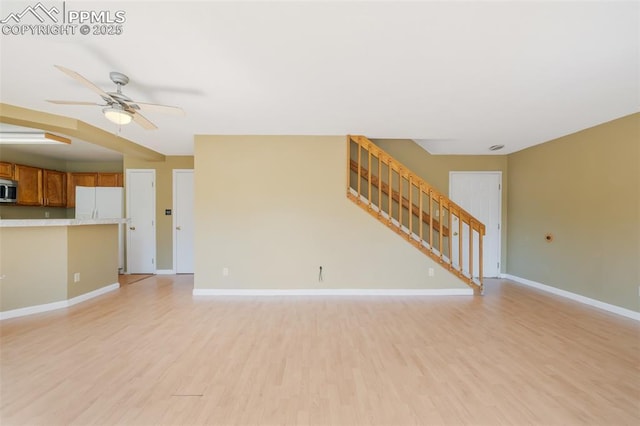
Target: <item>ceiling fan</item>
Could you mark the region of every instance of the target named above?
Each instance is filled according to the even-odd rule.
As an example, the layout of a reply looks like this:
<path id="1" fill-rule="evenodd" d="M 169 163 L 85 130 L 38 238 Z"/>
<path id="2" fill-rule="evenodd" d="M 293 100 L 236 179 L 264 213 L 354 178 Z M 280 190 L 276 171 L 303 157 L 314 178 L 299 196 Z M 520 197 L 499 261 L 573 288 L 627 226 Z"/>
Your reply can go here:
<path id="1" fill-rule="evenodd" d="M 154 130 L 158 127 L 140 113 L 141 110 L 148 111 L 154 111 L 176 115 L 184 115 L 184 111 L 180 107 L 148 103 L 135 101 L 122 93 L 122 87 L 128 83 L 129 79 L 126 75 L 119 72 L 110 72 L 110 78 L 116 85 L 116 92 L 106 92 L 101 89 L 90 81 L 74 71 L 55 64 L 56 68 L 68 75 L 99 95 L 105 103 L 84 102 L 80 101 L 48 100 L 46 101 L 54 104 L 75 105 L 81 105 L 102 106 L 105 117 L 116 124 L 125 125 L 133 121 L 142 127 L 147 130 Z"/>

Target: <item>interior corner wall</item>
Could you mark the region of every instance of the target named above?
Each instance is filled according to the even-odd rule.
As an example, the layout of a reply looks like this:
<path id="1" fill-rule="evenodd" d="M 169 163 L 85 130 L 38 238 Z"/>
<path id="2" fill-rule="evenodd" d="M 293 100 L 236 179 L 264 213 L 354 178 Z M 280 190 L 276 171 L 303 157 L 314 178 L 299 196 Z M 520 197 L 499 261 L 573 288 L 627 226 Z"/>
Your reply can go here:
<path id="1" fill-rule="evenodd" d="M 551 286 L 631 310 L 640 311 L 640 154 L 640 114 L 634 114 L 509 155 L 508 159 L 509 175 L 508 264 L 507 269 L 509 274 Z M 545 234 L 553 235 L 553 242 L 546 242 Z"/>
<path id="2" fill-rule="evenodd" d="M 508 229 L 507 225 L 508 173 L 507 155 L 432 155 L 411 139 L 372 139 L 373 142 L 411 170 L 445 195 L 449 195 L 449 171 L 501 171 L 502 175 L 501 238 L 501 272 L 506 272 L 507 258 L 507 237 Z"/>
<path id="3" fill-rule="evenodd" d="M 173 169 L 194 169 L 194 156 L 166 156 L 164 161 L 148 161 L 132 156 L 125 155 L 123 161 L 123 167 L 126 181 L 126 169 L 152 169 L 156 170 L 156 252 L 157 260 L 156 264 L 158 270 L 173 270 L 173 225 L 172 216 L 165 215 L 165 209 L 173 209 Z"/>
<path id="4" fill-rule="evenodd" d="M 468 288 L 465 284 L 346 198 L 347 154 L 346 137 L 314 136 L 195 136 L 195 289 L 393 289 Z M 435 268 L 435 277 L 428 277 L 429 267 Z M 323 268 L 324 281 L 319 280 L 319 266 Z M 223 268 L 228 268 L 228 276 L 223 275 Z"/>

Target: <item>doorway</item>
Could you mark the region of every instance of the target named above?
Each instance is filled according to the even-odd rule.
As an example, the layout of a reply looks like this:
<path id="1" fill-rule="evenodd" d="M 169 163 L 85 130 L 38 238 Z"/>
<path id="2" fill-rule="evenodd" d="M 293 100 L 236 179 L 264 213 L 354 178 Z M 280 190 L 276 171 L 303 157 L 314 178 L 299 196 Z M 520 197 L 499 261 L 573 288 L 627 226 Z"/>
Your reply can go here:
<path id="1" fill-rule="evenodd" d="M 155 273 L 156 269 L 155 260 L 156 255 L 155 194 L 155 169 L 126 169 L 126 217 L 130 219 L 127 229 L 127 273 Z"/>
<path id="2" fill-rule="evenodd" d="M 485 225 L 486 234 L 483 238 L 483 276 L 488 277 L 497 277 L 500 272 L 501 246 L 501 237 L 502 171 L 492 171 L 490 172 L 450 172 L 449 179 L 449 198 L 479 220 Z M 459 258 L 458 243 L 453 243 L 452 248 L 452 256 L 454 261 Z M 479 263 L 478 258 L 474 256 L 473 270 L 475 276 L 479 270 Z M 462 259 L 468 259 L 468 244 L 463 244 Z M 452 223 L 453 229 L 458 229 L 458 223 Z M 462 233 L 469 232 L 466 224 Z M 468 270 L 468 266 L 464 265 L 464 270 Z"/>
<path id="3" fill-rule="evenodd" d="M 192 169 L 173 169 L 173 234 L 174 248 L 173 252 L 174 260 L 174 268 L 176 273 L 194 273 L 194 267 L 194 174 Z"/>

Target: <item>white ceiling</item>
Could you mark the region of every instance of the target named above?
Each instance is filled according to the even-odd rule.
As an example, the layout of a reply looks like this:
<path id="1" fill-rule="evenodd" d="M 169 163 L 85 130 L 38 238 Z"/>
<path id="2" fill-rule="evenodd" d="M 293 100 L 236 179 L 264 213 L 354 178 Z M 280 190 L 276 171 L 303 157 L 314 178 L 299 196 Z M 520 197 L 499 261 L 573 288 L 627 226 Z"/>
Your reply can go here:
<path id="1" fill-rule="evenodd" d="M 508 153 L 639 111 L 640 101 L 640 2 L 361 2 L 95 2 L 67 1 L 66 8 L 127 12 L 122 35 L 28 36 L 1 36 L 0 97 L 2 102 L 77 118 L 107 130 L 118 131 L 102 115 L 99 107 L 65 106 L 46 103 L 44 99 L 100 101 L 97 96 L 53 67 L 54 63 L 71 68 L 110 92 L 113 88 L 107 74 L 116 69 L 132 78 L 124 92 L 136 100 L 180 106 L 187 112 L 184 118 L 151 113 L 145 115 L 159 126 L 159 130 L 145 131 L 132 124 L 121 129 L 124 137 L 167 155 L 192 154 L 194 134 L 278 134 L 331 135 L 362 134 L 372 138 L 413 138 L 433 153 L 489 154 L 488 147 L 500 143 L 507 147 L 498 154 Z M 27 2 L 1 2 L 0 17 L 23 10 Z"/>

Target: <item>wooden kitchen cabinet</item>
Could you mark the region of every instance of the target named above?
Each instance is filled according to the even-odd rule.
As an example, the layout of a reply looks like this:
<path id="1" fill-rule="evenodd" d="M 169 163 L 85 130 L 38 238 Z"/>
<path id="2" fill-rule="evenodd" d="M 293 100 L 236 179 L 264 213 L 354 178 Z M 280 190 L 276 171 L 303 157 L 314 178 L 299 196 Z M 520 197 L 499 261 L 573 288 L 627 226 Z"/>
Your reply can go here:
<path id="1" fill-rule="evenodd" d="M 97 186 L 102 187 L 123 187 L 123 173 L 98 173 Z"/>
<path id="2" fill-rule="evenodd" d="M 13 180 L 14 178 L 14 164 L 6 162 L 0 162 L 0 178 L 9 179 Z"/>
<path id="3" fill-rule="evenodd" d="M 67 204 L 67 174 L 64 172 L 49 170 L 43 170 L 43 179 L 44 205 L 54 207 L 65 207 Z"/>
<path id="4" fill-rule="evenodd" d="M 73 173 L 69 172 L 67 175 L 67 200 L 66 207 L 70 208 L 75 206 L 75 200 L 76 186 L 95 187 L 98 183 L 98 173 Z"/>
<path id="5" fill-rule="evenodd" d="M 43 170 L 39 168 L 16 164 L 14 168 L 14 177 L 17 182 L 18 180 L 17 205 L 38 206 L 43 205 L 43 178 L 42 180 Z"/>

